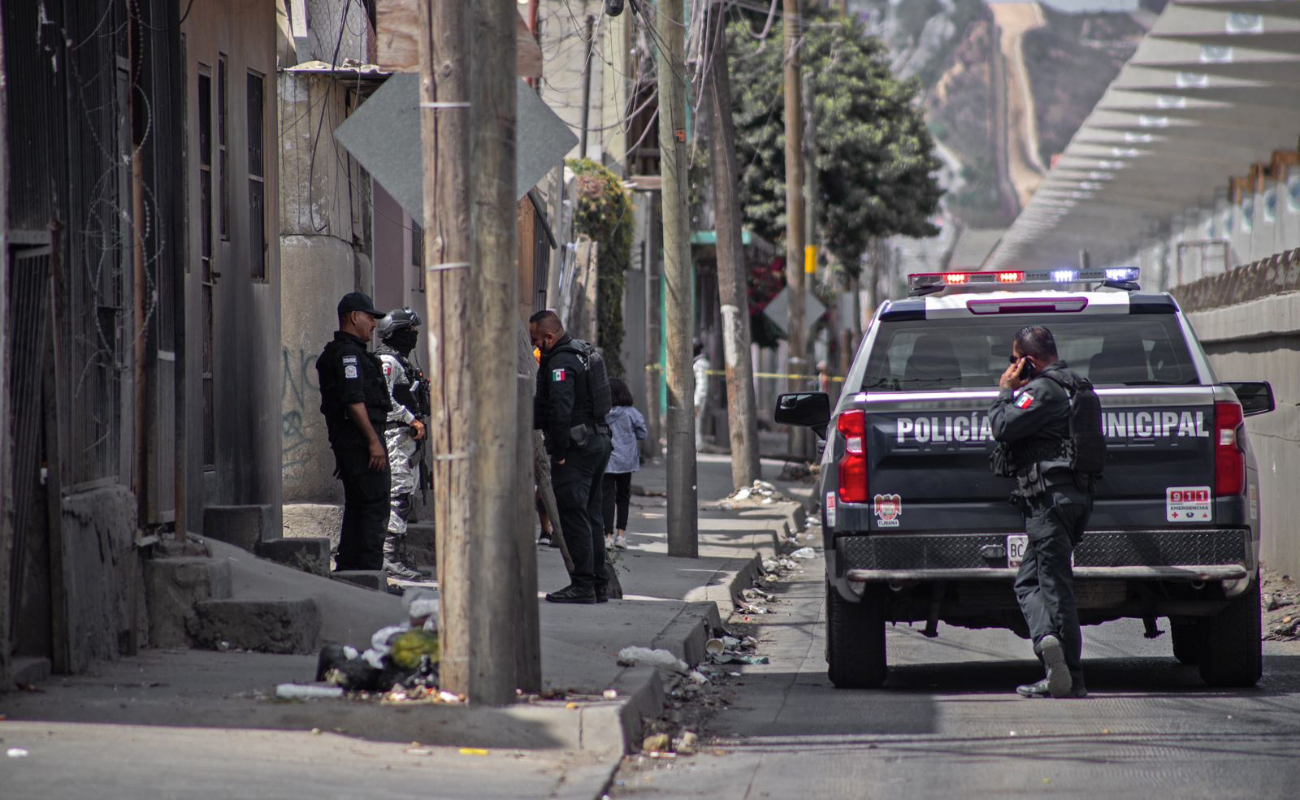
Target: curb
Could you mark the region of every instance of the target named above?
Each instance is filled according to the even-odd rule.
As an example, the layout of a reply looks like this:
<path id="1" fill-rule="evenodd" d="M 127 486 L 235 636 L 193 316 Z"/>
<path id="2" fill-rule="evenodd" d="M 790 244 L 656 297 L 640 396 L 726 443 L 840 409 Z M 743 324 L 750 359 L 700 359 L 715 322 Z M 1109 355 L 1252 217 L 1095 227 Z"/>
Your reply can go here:
<path id="1" fill-rule="evenodd" d="M 761 573 L 763 560 L 776 556 L 794 535 L 806 529 L 809 510 L 813 502 L 810 494 L 782 504 L 785 518 L 782 522 L 783 532 L 772 528 L 770 544 L 765 540 L 757 545 L 753 556 L 728 560 L 710 576 L 708 584 L 688 592 L 684 599 L 688 604 L 651 643 L 651 647 L 665 649 L 693 666 L 705 659 L 704 643 L 711 637 L 713 628 L 721 626 L 723 618 L 730 615 L 742 590 L 751 586 L 755 577 Z M 661 676 L 656 668 L 631 667 L 620 674 L 613 684 L 621 697 L 616 705 L 596 705 L 583 710 L 581 743 L 582 749 L 603 754 L 609 753 L 611 742 L 621 742 L 620 761 L 623 754 L 635 752 L 644 728 L 644 719 L 661 714 L 665 700 Z M 611 781 L 618 767 L 617 762 L 611 771 Z"/>

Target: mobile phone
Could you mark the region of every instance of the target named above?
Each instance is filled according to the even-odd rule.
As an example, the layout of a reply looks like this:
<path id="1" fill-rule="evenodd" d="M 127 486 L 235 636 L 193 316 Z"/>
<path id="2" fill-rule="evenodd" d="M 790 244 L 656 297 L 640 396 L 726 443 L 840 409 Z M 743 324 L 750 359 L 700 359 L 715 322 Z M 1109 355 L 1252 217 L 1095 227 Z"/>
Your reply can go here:
<path id="1" fill-rule="evenodd" d="M 1027 380 L 1031 380 L 1036 376 L 1037 372 L 1035 365 L 1030 359 L 1026 358 L 1023 361 L 1019 376 Z"/>

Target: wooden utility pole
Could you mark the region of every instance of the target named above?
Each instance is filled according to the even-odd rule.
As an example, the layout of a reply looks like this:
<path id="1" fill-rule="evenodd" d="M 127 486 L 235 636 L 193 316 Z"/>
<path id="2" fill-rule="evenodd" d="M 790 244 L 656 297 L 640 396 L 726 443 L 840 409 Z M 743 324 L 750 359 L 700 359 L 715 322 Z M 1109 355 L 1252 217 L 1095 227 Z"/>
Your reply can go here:
<path id="1" fill-rule="evenodd" d="M 523 608 L 516 587 L 521 568 L 519 502 L 523 489 L 519 484 L 519 389 L 515 342 L 518 328 L 517 203 L 515 182 L 516 92 L 518 81 L 514 71 L 500 69 L 500 63 L 515 63 L 515 0 L 476 0 L 472 42 L 491 58 L 477 57 L 470 59 L 470 144 L 472 263 L 469 361 L 461 367 L 469 372 L 471 405 L 469 524 L 473 603 L 468 697 L 474 702 L 501 705 L 513 702 L 516 695 L 520 628 L 537 629 L 538 610 L 535 592 Z M 532 625 L 520 625 L 523 616 L 530 615 Z M 529 571 L 535 576 L 535 565 L 530 558 Z M 529 525 L 529 553 L 533 552 Z"/>
<path id="2" fill-rule="evenodd" d="M 668 394 L 667 431 L 668 554 L 672 556 L 698 557 L 698 532 L 692 353 L 693 291 L 689 253 L 689 235 L 686 192 L 687 188 L 684 44 L 682 0 L 660 0 L 656 7 L 658 94 L 661 162 L 664 257 L 667 296 L 666 300 L 667 356 L 666 374 Z"/>
<path id="3" fill-rule="evenodd" d="M 804 388 L 805 360 L 805 318 L 804 250 L 805 238 L 803 126 L 804 122 L 801 93 L 801 66 L 799 52 L 801 33 L 800 0 L 784 0 L 783 34 L 784 48 L 784 98 L 786 217 L 786 274 L 789 291 L 787 342 L 789 351 L 788 370 L 790 377 L 789 391 L 800 391 Z M 803 454 L 805 438 L 800 427 L 790 427 L 790 452 L 796 455 Z"/>
<path id="4" fill-rule="evenodd" d="M 736 490 L 761 478 L 752 360 L 750 354 L 750 326 L 740 204 L 738 200 L 738 171 L 734 146 L 735 132 L 731 106 L 728 51 L 725 36 L 725 16 L 723 3 L 717 2 L 711 16 L 716 25 L 707 41 L 712 56 L 706 81 L 706 108 L 712 127 L 710 139 L 717 240 L 718 279 L 723 331 L 733 485 Z"/>
<path id="5" fill-rule="evenodd" d="M 426 271 L 426 307 L 430 361 L 431 416 L 428 427 L 432 448 L 432 475 L 440 607 L 441 655 L 440 675 L 443 689 L 454 693 L 470 695 L 472 586 L 469 556 L 470 412 L 469 376 L 464 367 L 469 361 L 467 333 L 470 271 L 469 110 L 468 60 L 465 48 L 470 39 L 471 6 L 465 3 L 422 0 L 419 37 L 422 152 L 424 171 L 424 263 Z"/>

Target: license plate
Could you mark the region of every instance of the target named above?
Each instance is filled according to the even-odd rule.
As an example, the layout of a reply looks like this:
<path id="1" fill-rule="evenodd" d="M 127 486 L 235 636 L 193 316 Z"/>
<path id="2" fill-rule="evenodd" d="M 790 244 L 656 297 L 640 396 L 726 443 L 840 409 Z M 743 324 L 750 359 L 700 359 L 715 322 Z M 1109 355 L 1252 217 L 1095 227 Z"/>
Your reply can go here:
<path id="1" fill-rule="evenodd" d="M 1007 535 L 1007 545 L 1008 567 L 1019 567 L 1023 562 L 1028 546 L 1029 538 L 1027 534 Z"/>

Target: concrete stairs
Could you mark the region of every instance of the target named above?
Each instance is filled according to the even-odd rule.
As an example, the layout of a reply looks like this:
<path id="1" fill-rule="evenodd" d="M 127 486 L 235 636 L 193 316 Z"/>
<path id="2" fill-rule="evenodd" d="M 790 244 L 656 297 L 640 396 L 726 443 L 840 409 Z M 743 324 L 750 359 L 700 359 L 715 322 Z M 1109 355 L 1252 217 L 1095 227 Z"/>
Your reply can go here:
<path id="1" fill-rule="evenodd" d="M 301 567 L 278 564 L 223 541 L 208 539 L 200 551 L 152 558 L 145 569 L 149 616 L 149 644 L 154 647 L 241 650 L 285 654 L 315 654 L 323 643 L 335 642 L 364 647 L 374 630 L 404 619 L 400 598 L 374 589 L 387 587 L 383 573 L 366 573 L 340 581 Z M 327 544 L 302 541 L 298 546 L 320 556 Z M 300 553 L 304 550 L 288 548 L 275 553 Z M 261 550 L 268 553 L 266 541 Z"/>

